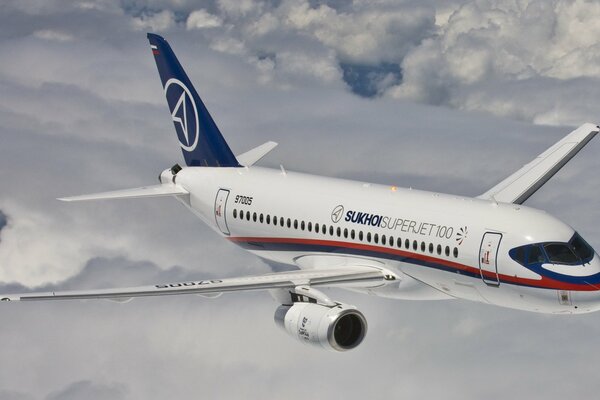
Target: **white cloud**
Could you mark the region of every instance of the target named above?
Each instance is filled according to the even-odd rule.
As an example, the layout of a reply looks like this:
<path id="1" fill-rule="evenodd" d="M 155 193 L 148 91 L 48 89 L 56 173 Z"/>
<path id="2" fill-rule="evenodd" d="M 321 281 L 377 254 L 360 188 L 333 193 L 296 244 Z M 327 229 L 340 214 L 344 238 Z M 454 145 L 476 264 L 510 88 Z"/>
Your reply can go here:
<path id="1" fill-rule="evenodd" d="M 264 4 L 259 0 L 217 0 L 218 7 L 224 14 L 233 17 L 243 17 L 254 13 L 259 11 L 263 8 Z"/>
<path id="2" fill-rule="evenodd" d="M 235 55 L 245 55 L 247 52 L 244 42 L 234 38 L 228 37 L 223 38 L 218 38 L 213 41 L 211 45 L 211 48 L 217 51 L 224 53 Z"/>
<path id="3" fill-rule="evenodd" d="M 193 29 L 197 29 L 212 28 L 222 26 L 223 22 L 220 17 L 209 13 L 205 9 L 200 9 L 194 11 L 190 13 L 187 19 L 186 26 L 188 30 Z"/>
<path id="4" fill-rule="evenodd" d="M 302 0 L 288 0 L 279 7 L 276 12 L 288 27 L 315 38 L 328 48 L 334 49 L 341 60 L 373 64 L 384 61 L 393 62 L 399 62 L 410 48 L 432 32 L 435 18 L 433 11 L 429 8 L 405 7 L 400 6 L 398 10 L 386 8 L 357 7 L 349 12 L 339 11 L 326 5 L 321 5 L 315 8 L 311 7 L 308 1 Z"/>
<path id="5" fill-rule="evenodd" d="M 600 28 L 594 23 L 600 16 L 600 4 L 592 2 L 554 0 L 550 1 L 532 0 L 516 2 L 509 0 L 487 0 L 466 3 L 456 10 L 439 30 L 439 34 L 426 40 L 407 55 L 402 64 L 404 75 L 402 84 L 388 91 L 388 95 L 396 98 L 406 98 L 436 104 L 444 104 L 467 110 L 483 110 L 499 115 L 534 121 L 538 123 L 570 124 L 582 117 L 581 112 L 569 113 L 578 108 L 587 109 L 583 119 L 594 119 L 595 115 L 585 102 L 570 98 L 569 103 L 578 105 L 563 111 L 557 103 L 565 101 L 555 96 L 564 86 L 585 92 L 600 79 L 600 46 L 597 40 Z M 513 96 L 505 88 L 518 89 L 519 85 L 538 90 L 525 97 Z M 554 95 L 554 101 L 548 98 L 549 93 Z"/>
<path id="6" fill-rule="evenodd" d="M 156 32 L 160 32 L 165 31 L 172 27 L 175 23 L 175 16 L 173 12 L 169 10 L 163 10 L 156 13 L 149 13 L 143 14 L 138 17 L 133 18 L 131 22 L 134 29 L 139 30 L 148 30 Z"/>
<path id="7" fill-rule="evenodd" d="M 327 82 L 334 82 L 340 80 L 340 70 L 333 54 L 326 58 L 317 56 L 311 56 L 307 54 L 301 54 L 294 52 L 289 52 L 281 51 L 276 58 L 276 65 L 280 67 L 283 71 L 291 73 L 296 76 L 309 76 L 316 77 L 320 80 Z"/>
<path id="8" fill-rule="evenodd" d="M 33 35 L 38 38 L 48 40 L 52 40 L 62 42 L 67 42 L 73 40 L 73 36 L 67 33 L 55 30 L 51 30 L 47 29 L 48 30 L 39 30 L 34 32 Z"/>

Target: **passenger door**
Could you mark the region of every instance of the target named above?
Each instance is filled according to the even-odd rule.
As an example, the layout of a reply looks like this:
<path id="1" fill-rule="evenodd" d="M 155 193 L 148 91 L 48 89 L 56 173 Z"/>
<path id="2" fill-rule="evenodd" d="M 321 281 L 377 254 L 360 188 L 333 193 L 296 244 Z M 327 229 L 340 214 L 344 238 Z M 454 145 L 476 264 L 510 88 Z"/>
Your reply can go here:
<path id="1" fill-rule="evenodd" d="M 481 278 L 487 285 L 494 286 L 500 286 L 497 264 L 497 259 L 498 249 L 502 238 L 502 234 L 494 232 L 486 232 L 483 236 L 480 249 L 479 264 Z"/>
<path id="2" fill-rule="evenodd" d="M 227 201 L 230 191 L 225 189 L 219 189 L 216 196 L 214 209 L 215 215 L 216 223 L 221 232 L 226 235 L 231 235 L 227 225 L 226 216 L 226 209 Z"/>

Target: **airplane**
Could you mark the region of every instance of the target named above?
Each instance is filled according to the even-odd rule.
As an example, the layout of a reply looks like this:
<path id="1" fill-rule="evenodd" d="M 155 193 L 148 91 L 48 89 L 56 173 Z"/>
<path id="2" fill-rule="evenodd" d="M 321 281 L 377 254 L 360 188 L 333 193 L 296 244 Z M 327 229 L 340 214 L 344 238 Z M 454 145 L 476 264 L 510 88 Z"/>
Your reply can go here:
<path id="1" fill-rule="evenodd" d="M 274 315 L 275 322 L 291 336 L 305 343 L 333 351 L 346 351 L 360 346 L 367 332 L 367 319 L 357 307 L 332 300 L 321 289 L 335 287 L 370 295 L 403 300 L 438 300 L 463 299 L 514 309 L 553 314 L 578 314 L 600 310 L 600 258 L 590 245 L 570 226 L 549 214 L 523 204 L 587 144 L 600 130 L 599 126 L 589 123 L 582 125 L 520 169 L 484 193 L 474 198 L 305 174 L 254 165 L 278 144 L 270 141 L 237 156 L 231 150 L 167 41 L 157 34 L 147 33 L 185 162 L 183 167 L 177 164 L 160 172 L 158 185 L 58 199 L 65 201 L 142 198 L 171 196 L 183 204 L 219 235 L 272 264 L 285 265 L 295 269 L 265 275 L 166 283 L 139 287 L 0 295 L 2 301 L 21 301 L 83 299 L 106 299 L 124 302 L 134 297 L 195 294 L 212 298 L 226 292 L 259 290 L 268 291 L 279 304 Z"/>

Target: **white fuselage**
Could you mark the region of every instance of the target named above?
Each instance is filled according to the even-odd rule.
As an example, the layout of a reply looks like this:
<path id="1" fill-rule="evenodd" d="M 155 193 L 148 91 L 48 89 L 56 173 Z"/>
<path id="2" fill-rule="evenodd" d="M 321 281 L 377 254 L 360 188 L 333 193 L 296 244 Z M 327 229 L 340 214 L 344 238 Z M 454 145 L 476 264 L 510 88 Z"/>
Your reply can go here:
<path id="1" fill-rule="evenodd" d="M 190 195 L 177 197 L 199 217 L 217 232 L 265 260 L 304 269 L 359 265 L 379 267 L 393 272 L 399 278 L 395 284 L 369 290 L 371 294 L 402 299 L 444 299 L 459 298 L 524 310 L 551 313 L 583 313 L 600 309 L 600 261 L 595 252 L 592 260 L 582 265 L 555 265 L 550 263 L 532 271 L 508 256 L 511 249 L 532 243 L 568 242 L 576 231 L 547 213 L 520 205 L 501 203 L 470 198 L 256 167 L 246 168 L 223 168 L 193 167 L 182 169 L 175 177 L 176 183 L 189 191 Z M 171 179 L 166 172 L 161 175 L 161 180 Z"/>

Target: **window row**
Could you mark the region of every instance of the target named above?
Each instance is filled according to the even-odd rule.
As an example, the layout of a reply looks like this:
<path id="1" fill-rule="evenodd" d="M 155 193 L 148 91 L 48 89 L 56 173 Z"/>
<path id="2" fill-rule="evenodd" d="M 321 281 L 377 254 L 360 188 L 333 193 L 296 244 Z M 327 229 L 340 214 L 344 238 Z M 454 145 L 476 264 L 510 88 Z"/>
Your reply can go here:
<path id="1" fill-rule="evenodd" d="M 304 231 L 319 233 L 325 235 L 341 237 L 348 239 L 363 241 L 371 243 L 386 245 L 393 247 L 401 248 L 417 251 L 419 250 L 424 253 L 428 252 L 431 254 L 450 256 L 451 252 L 450 246 L 443 246 L 439 244 L 427 243 L 423 241 L 419 242 L 415 240 L 404 239 L 397 237 L 382 235 L 375 233 L 359 231 L 352 229 L 337 227 L 330 225 L 301 221 L 295 219 L 273 216 L 266 214 L 247 211 L 233 209 L 233 219 L 237 219 L 296 229 Z M 454 247 L 451 254 L 456 258 L 458 257 L 458 248 Z"/>

